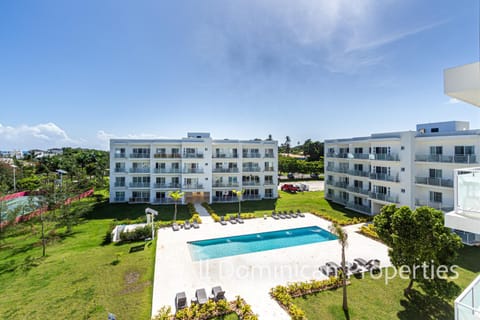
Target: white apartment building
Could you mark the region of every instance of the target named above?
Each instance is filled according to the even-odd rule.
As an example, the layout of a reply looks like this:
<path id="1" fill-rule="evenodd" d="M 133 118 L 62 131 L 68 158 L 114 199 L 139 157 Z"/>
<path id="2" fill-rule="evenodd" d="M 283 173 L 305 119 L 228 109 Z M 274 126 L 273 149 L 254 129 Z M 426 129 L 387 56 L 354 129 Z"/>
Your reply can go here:
<path id="1" fill-rule="evenodd" d="M 419 124 L 415 131 L 385 133 L 347 139 L 325 140 L 325 197 L 350 209 L 364 214 L 373 215 L 379 213 L 382 207 L 387 204 L 405 205 L 413 208 L 426 205 L 447 212 L 454 208 L 454 169 L 478 166 L 479 158 L 476 153 L 480 150 L 480 130 L 469 130 L 469 122 L 455 121 L 437 123 Z"/>
<path id="2" fill-rule="evenodd" d="M 271 140 L 233 140 L 229 139 L 219 140 L 213 140 L 208 133 L 188 133 L 186 138 L 145 140 L 133 139 L 110 139 L 110 202 L 118 202 L 164 204 L 173 203 L 168 196 L 170 191 L 180 190 L 185 192 L 184 202 L 232 202 L 238 200 L 231 190 L 237 189 L 244 190 L 243 200 L 257 200 L 267 198 L 275 198 L 279 195 L 277 190 L 278 178 L 278 142 Z"/>

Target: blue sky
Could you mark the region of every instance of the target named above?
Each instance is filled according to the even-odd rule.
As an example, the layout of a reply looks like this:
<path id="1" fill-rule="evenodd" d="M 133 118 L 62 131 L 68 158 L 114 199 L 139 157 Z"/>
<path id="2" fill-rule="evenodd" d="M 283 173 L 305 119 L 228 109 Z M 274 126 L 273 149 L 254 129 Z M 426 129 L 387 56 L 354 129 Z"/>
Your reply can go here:
<path id="1" fill-rule="evenodd" d="M 443 94 L 443 72 L 445 68 L 479 60 L 478 5 L 477 1 L 345 0 L 288 1 L 284 0 L 200 1 L 62 1 L 0 1 L 0 149 L 18 149 L 58 147 L 67 145 L 106 148 L 110 137 L 182 137 L 189 131 L 209 131 L 214 138 L 265 138 L 270 134 L 282 143 L 288 134 L 295 143 L 310 138 L 317 140 L 364 135 L 374 132 L 414 130 L 416 123 L 452 120 L 470 120 L 472 128 L 480 128 L 480 109 L 451 100 Z"/>

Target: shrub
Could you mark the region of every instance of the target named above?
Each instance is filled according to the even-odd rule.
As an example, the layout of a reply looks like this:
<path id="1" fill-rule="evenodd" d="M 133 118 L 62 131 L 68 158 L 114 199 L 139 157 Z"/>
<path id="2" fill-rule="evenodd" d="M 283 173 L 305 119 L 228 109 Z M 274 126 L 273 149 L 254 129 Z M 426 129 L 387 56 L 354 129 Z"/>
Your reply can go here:
<path id="1" fill-rule="evenodd" d="M 151 236 L 152 232 L 151 226 L 149 225 L 144 227 L 135 229 L 135 230 L 128 232 L 124 232 L 120 233 L 120 237 L 121 241 L 128 242 L 139 241 L 144 240 L 149 237 Z"/>
<path id="2" fill-rule="evenodd" d="M 363 225 L 360 229 L 359 233 L 360 233 L 375 240 L 381 241 L 375 229 L 375 226 L 372 224 L 366 224 L 368 225 Z"/>

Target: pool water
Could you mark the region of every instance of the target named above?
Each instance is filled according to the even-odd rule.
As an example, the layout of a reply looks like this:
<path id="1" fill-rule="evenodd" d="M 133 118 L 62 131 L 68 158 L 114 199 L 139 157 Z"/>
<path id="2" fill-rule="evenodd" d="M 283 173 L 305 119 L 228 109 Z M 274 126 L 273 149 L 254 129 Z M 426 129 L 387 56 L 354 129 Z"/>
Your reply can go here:
<path id="1" fill-rule="evenodd" d="M 203 240 L 198 241 L 188 242 L 190 252 L 194 261 L 212 259 L 243 254 L 271 250 L 321 242 L 335 240 L 338 238 L 331 233 L 317 226 L 306 227 L 252 234 Z"/>

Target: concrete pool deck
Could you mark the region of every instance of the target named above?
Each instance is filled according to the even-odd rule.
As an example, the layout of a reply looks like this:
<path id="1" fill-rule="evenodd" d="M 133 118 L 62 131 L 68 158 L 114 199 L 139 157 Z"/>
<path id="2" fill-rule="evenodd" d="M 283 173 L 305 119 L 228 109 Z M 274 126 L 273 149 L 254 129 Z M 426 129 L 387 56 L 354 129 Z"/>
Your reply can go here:
<path id="1" fill-rule="evenodd" d="M 290 319 L 286 312 L 269 296 L 270 288 L 290 282 L 327 278 L 317 268 L 329 261 L 340 262 L 340 246 L 337 240 L 220 258 L 193 262 L 187 242 L 191 241 L 261 232 L 310 226 L 318 226 L 327 230 L 331 222 L 307 213 L 305 218 L 275 220 L 271 218 L 245 220 L 244 224 L 222 226 L 218 223 L 203 223 L 199 229 L 172 231 L 171 227 L 158 230 L 152 308 L 153 317 L 163 305 L 171 306 L 175 312 L 174 299 L 176 292 L 185 291 L 189 301 L 194 298 L 196 289 L 203 288 L 210 294 L 212 287 L 220 284 L 225 291 L 227 299 L 232 300 L 238 295 L 243 297 L 260 319 Z M 388 250 L 385 245 L 356 233 L 360 225 L 346 227 L 349 244 L 346 251 L 347 260 L 352 260 L 357 257 L 368 259 L 376 258 L 381 260 L 381 267 L 389 266 Z"/>

